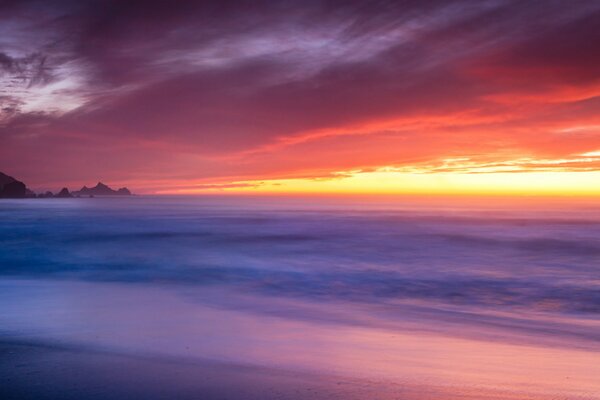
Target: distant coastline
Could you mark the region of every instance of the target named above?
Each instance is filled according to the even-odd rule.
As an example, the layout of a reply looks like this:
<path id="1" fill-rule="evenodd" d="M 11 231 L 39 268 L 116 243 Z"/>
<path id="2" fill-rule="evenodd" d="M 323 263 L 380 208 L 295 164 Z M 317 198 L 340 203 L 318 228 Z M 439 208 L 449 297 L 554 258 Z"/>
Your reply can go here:
<path id="1" fill-rule="evenodd" d="M 10 198 L 14 199 L 21 198 L 75 198 L 88 197 L 129 196 L 133 195 L 129 189 L 125 187 L 115 190 L 100 181 L 93 187 L 89 188 L 84 186 L 79 190 L 71 192 L 66 186 L 56 193 L 49 191 L 42 193 L 36 193 L 27 187 L 25 183 L 13 177 L 0 172 L 0 198 Z"/>

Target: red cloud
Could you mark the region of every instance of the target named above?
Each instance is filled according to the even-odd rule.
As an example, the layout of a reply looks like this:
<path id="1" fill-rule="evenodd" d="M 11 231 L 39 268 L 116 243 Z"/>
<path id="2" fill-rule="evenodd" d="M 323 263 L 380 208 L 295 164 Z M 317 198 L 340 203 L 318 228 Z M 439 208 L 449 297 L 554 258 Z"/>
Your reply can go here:
<path id="1" fill-rule="evenodd" d="M 11 22 L 7 40 L 16 48 L 44 54 L 49 81 L 36 88 L 17 87 L 2 92 L 2 104 L 19 104 L 19 108 L 5 106 L 0 154 L 4 167 L 36 187 L 67 181 L 76 184 L 99 178 L 151 187 L 153 182 L 202 181 L 209 185 L 228 181 L 326 175 L 342 170 L 398 166 L 440 165 L 440 160 L 464 156 L 484 164 L 500 164 L 518 159 L 540 160 L 522 164 L 531 168 L 560 168 L 547 160 L 561 160 L 599 149 L 599 54 L 594 45 L 600 38 L 600 6 L 591 3 L 538 5 L 506 1 L 493 6 L 463 2 L 418 2 L 365 8 L 358 3 L 333 8 L 319 2 L 302 5 L 268 3 L 253 5 L 231 2 L 219 6 L 186 1 L 176 6 L 162 2 L 107 2 L 98 10 L 93 5 L 74 7 L 68 2 L 47 8 L 26 1 L 6 9 L 4 19 Z M 579 170 L 583 164 L 566 162 L 559 167 Z M 33 12 L 40 17 L 34 25 L 23 16 Z M 47 44 L 44 37 L 61 38 Z M 50 107 L 54 103 L 65 105 L 59 109 Z M 584 167 L 596 169 L 597 162 Z"/>

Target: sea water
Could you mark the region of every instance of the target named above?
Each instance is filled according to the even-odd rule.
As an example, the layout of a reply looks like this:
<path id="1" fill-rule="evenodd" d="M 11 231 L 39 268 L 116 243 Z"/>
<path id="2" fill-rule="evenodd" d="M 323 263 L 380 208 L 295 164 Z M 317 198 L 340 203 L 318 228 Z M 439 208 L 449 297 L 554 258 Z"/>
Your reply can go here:
<path id="1" fill-rule="evenodd" d="M 593 204 L 548 203 L 531 201 L 524 205 L 484 202 L 423 202 L 418 199 L 362 199 L 226 196 L 170 197 L 137 196 L 124 198 L 1 200 L 0 205 L 0 340 L 21 340 L 85 347 L 123 354 L 162 356 L 175 360 L 206 359 L 283 369 L 361 377 L 405 385 L 431 385 L 447 388 L 502 388 L 513 392 L 573 398 L 600 398 L 600 358 L 600 207 Z"/>

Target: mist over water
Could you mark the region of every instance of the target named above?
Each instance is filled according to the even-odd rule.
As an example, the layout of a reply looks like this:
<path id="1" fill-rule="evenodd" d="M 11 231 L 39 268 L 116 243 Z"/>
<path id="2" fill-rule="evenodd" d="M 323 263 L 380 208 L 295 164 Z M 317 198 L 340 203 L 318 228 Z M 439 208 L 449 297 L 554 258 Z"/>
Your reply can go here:
<path id="1" fill-rule="evenodd" d="M 551 391 L 562 384 L 571 395 L 599 394 L 600 358 L 600 208 L 592 206 L 485 207 L 399 202 L 366 203 L 328 199 L 203 197 L 138 197 L 128 198 L 4 201 L 0 203 L 0 333 L 4 338 L 35 339 L 136 353 L 223 360 L 291 369 L 310 370 L 422 383 L 432 379 L 443 384 L 498 386 L 516 390 Z M 529 381 L 523 381 L 523 369 L 528 369 Z"/>

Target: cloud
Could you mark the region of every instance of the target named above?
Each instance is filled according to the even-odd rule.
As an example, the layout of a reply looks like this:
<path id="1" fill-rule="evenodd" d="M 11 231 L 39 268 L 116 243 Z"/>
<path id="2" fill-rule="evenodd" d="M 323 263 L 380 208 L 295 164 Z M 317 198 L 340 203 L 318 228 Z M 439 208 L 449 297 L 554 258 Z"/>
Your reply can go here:
<path id="1" fill-rule="evenodd" d="M 147 182 L 152 170 L 157 180 L 261 179 L 314 174 L 319 177 L 336 171 L 387 166 L 411 167 L 416 163 L 439 163 L 448 157 L 475 156 L 483 163 L 501 164 L 516 159 L 540 160 L 563 159 L 598 149 L 600 142 L 597 131 L 576 130 L 583 126 L 597 126 L 600 84 L 594 38 L 599 34 L 600 6 L 592 3 L 569 4 L 559 1 L 543 5 L 511 1 L 477 2 L 378 2 L 367 7 L 361 2 L 334 3 L 311 1 L 305 3 L 228 1 L 217 4 L 210 2 L 121 1 L 64 1 L 49 3 L 34 1 L 7 3 L 3 7 L 0 69 L 2 76 L 0 134 L 6 144 L 0 154 L 9 161 L 12 173 L 44 185 L 45 179 L 38 171 L 43 164 L 49 173 L 77 183 L 82 175 L 107 177 L 114 181 Z M 55 163 L 55 153 L 61 154 L 61 162 Z M 28 155 L 19 159 L 6 153 Z M 74 169 L 85 158 L 85 167 Z"/>

